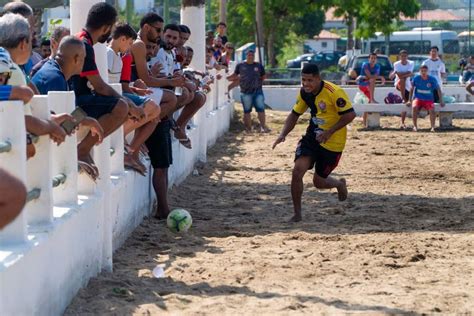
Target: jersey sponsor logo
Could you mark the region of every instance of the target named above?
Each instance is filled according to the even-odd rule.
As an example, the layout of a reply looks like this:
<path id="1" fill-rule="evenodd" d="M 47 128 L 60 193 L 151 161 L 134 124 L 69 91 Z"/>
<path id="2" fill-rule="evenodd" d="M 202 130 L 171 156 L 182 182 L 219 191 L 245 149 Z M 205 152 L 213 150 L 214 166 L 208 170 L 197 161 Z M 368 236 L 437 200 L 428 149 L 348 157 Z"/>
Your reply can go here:
<path id="1" fill-rule="evenodd" d="M 324 101 L 320 101 L 318 104 L 318 105 L 322 112 L 325 112 L 326 110 L 326 103 Z"/>
<path id="2" fill-rule="evenodd" d="M 257 72 L 259 72 L 259 68 L 258 67 L 254 67 L 254 71 Z"/>
<path id="3" fill-rule="evenodd" d="M 320 118 L 315 117 L 311 117 L 313 118 L 311 119 L 313 123 L 314 124 L 318 126 L 320 125 L 324 125 L 326 122 L 325 120 Z"/>
<path id="4" fill-rule="evenodd" d="M 426 84 L 427 88 L 431 88 L 432 84 L 431 86 L 431 83 L 428 83 Z"/>
<path id="5" fill-rule="evenodd" d="M 339 98 L 336 100 L 336 104 L 337 106 L 342 108 L 346 106 L 346 100 L 343 98 Z"/>

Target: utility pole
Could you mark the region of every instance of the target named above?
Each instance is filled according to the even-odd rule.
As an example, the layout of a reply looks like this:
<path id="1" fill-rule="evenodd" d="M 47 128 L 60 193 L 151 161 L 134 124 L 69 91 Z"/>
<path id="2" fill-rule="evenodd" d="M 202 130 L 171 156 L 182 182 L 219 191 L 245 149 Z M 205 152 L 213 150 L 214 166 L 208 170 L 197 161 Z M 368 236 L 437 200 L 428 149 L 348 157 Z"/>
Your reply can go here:
<path id="1" fill-rule="evenodd" d="M 264 64 L 263 57 L 263 55 L 261 49 L 264 45 L 263 43 L 265 43 L 264 38 L 264 33 L 263 12 L 263 0 L 257 0 L 256 3 L 256 11 L 257 41 L 256 46 L 257 46 L 259 61 L 260 63 Z"/>
<path id="2" fill-rule="evenodd" d="M 220 21 L 218 22 L 222 22 L 227 23 L 226 14 L 226 8 L 227 0 L 220 0 Z"/>
<path id="3" fill-rule="evenodd" d="M 127 23 L 130 24 L 131 24 L 132 20 L 132 17 L 134 9 L 134 5 L 133 0 L 127 0 L 126 3 L 126 15 Z"/>
<path id="4" fill-rule="evenodd" d="M 164 0 L 163 7 L 163 12 L 165 24 L 171 23 L 170 22 L 170 13 L 169 0 Z"/>
<path id="5" fill-rule="evenodd" d="M 209 0 L 207 2 L 206 0 L 207 6 L 206 10 L 207 18 L 207 30 L 212 30 L 212 16 L 211 5 L 211 1 Z"/>
<path id="6" fill-rule="evenodd" d="M 471 55 L 471 0 L 469 0 L 469 18 L 468 33 L 469 31 L 468 38 L 468 51 L 469 51 L 468 55 Z"/>

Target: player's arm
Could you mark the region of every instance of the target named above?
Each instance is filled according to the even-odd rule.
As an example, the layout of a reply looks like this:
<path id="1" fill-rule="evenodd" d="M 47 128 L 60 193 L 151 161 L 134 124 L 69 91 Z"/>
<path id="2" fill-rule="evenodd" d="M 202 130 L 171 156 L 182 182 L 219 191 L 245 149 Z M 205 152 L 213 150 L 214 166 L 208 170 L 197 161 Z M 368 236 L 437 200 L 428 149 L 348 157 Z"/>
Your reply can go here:
<path id="1" fill-rule="evenodd" d="M 294 128 L 300 116 L 292 111 L 288 116 L 286 120 L 283 128 L 280 134 L 273 144 L 272 149 L 273 149 L 280 143 L 285 141 L 286 137 Z"/>
<path id="2" fill-rule="evenodd" d="M 304 113 L 305 113 L 308 108 L 308 106 L 301 96 L 301 91 L 297 98 L 296 104 L 294 105 L 293 109 L 286 119 L 284 126 L 280 134 L 273 144 L 272 149 L 273 149 L 280 143 L 284 142 L 286 138 L 286 137 L 294 128 L 300 116 Z"/>
<path id="3" fill-rule="evenodd" d="M 14 86 L 12 87 L 11 88 L 11 92 L 9 98 L 9 100 L 20 100 L 24 102 L 25 104 L 27 103 L 33 98 L 34 94 L 33 90 L 27 86 Z"/>

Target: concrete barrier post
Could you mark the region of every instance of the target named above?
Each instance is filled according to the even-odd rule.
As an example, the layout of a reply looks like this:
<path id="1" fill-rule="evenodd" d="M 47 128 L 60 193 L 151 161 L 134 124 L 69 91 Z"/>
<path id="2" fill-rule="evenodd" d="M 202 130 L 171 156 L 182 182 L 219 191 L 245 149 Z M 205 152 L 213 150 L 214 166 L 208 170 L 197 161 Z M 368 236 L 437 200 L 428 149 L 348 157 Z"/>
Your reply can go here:
<path id="1" fill-rule="evenodd" d="M 111 169 L 110 172 L 114 175 L 122 175 L 124 172 L 124 131 L 123 126 L 119 127 L 114 133 L 110 135 L 110 150 L 111 160 L 110 158 L 111 166 L 110 164 Z M 118 93 L 122 95 L 122 88 L 121 84 L 110 84 Z"/>
<path id="2" fill-rule="evenodd" d="M 78 172 L 77 149 L 77 136 L 75 134 L 66 138 L 65 142 L 59 146 L 52 146 L 52 174 L 53 178 L 60 178 L 64 176 L 63 181 L 59 181 L 59 184 L 53 186 L 53 201 L 55 205 L 66 206 L 77 205 L 78 185 Z M 72 113 L 75 108 L 75 97 L 74 92 L 62 92 L 50 91 L 48 95 L 49 106 L 51 110 L 58 114 L 63 113 Z"/>
<path id="3" fill-rule="evenodd" d="M 9 144 L 10 150 L 0 153 L 0 168 L 7 170 L 26 184 L 26 138 L 23 105 L 22 101 L 6 101 L 0 103 L 0 141 Z M 26 223 L 26 214 L 23 210 L 13 222 L 0 231 L 0 245 L 5 246 L 22 243 L 26 241 L 27 228 Z"/>
<path id="4" fill-rule="evenodd" d="M 39 137 L 38 141 L 34 144 L 36 149 L 36 153 L 34 157 L 30 158 L 27 162 L 27 191 L 39 190 L 39 197 L 28 202 L 25 208 L 27 216 L 27 220 L 28 224 L 47 224 L 52 223 L 53 217 L 52 174 L 52 157 L 51 152 L 52 142 L 48 134 Z M 30 103 L 33 116 L 45 120 L 50 118 L 50 113 L 48 101 L 48 96 L 44 95 L 34 96 Z"/>

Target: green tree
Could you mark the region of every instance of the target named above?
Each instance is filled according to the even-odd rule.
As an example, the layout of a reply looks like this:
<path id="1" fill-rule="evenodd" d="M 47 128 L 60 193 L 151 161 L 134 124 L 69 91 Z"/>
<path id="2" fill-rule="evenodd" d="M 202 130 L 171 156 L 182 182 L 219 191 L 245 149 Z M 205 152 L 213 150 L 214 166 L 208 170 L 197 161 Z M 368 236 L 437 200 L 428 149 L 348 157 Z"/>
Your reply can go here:
<path id="1" fill-rule="evenodd" d="M 303 6 L 301 1 L 273 0 L 265 0 L 264 7 L 264 35 L 265 49 L 268 63 L 272 66 L 277 65 L 277 57 L 287 41 L 287 36 L 292 32 L 299 34 L 303 32 L 303 27 L 305 35 L 312 37 L 320 31 L 324 22 L 324 15 L 321 11 L 317 12 L 320 6 L 318 3 L 308 0 L 304 0 L 305 4 Z M 232 0 L 228 6 L 228 31 L 229 39 L 239 45 L 248 42 L 255 42 L 255 27 L 255 0 L 251 1 L 247 0 Z"/>
<path id="2" fill-rule="evenodd" d="M 432 20 L 434 21 L 430 21 L 428 25 L 430 27 L 439 28 L 443 30 L 452 30 L 453 28 L 451 23 L 447 21 Z"/>

